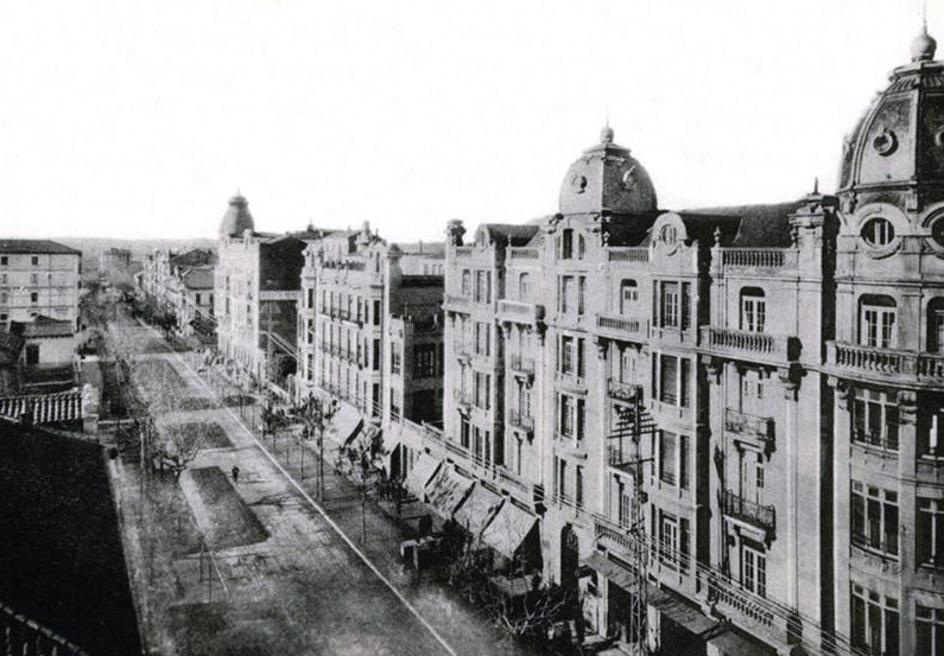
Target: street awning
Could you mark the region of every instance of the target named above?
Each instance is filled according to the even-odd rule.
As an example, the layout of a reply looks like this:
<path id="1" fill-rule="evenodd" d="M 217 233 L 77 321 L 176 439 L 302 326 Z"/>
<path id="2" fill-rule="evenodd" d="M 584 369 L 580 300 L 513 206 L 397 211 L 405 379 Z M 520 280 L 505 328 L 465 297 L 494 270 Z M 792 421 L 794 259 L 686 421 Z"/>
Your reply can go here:
<path id="1" fill-rule="evenodd" d="M 694 634 L 701 634 L 713 627 L 716 623 L 704 615 L 697 607 L 686 601 L 679 595 L 665 588 L 658 588 L 649 585 L 647 595 L 647 602 L 657 608 L 659 612 L 666 616 L 675 623 Z M 757 652 L 752 650 L 752 654 Z"/>
<path id="2" fill-rule="evenodd" d="M 427 487 L 427 501 L 439 515 L 445 519 L 452 518 L 454 512 L 463 501 L 474 484 L 473 480 L 458 473 L 450 466 L 442 466 Z"/>
<path id="3" fill-rule="evenodd" d="M 710 639 L 707 643 L 720 649 L 725 656 L 775 656 L 776 650 L 762 643 L 758 640 L 754 640 L 749 637 L 744 636 L 732 629 Z"/>
<path id="4" fill-rule="evenodd" d="M 406 489 L 420 499 L 424 498 L 425 490 L 442 463 L 429 455 L 424 453 L 420 455 L 404 482 Z"/>
<path id="5" fill-rule="evenodd" d="M 329 435 L 331 440 L 340 446 L 345 446 L 353 440 L 363 426 L 363 420 L 358 410 L 354 407 L 345 403 L 340 403 L 337 411 L 332 420 Z"/>
<path id="6" fill-rule="evenodd" d="M 628 592 L 635 593 L 635 581 L 633 573 L 619 564 L 612 561 L 604 554 L 594 550 L 585 560 L 585 564 L 590 567 L 610 582 L 614 583 Z"/>
<path id="7" fill-rule="evenodd" d="M 480 484 L 476 484 L 469 495 L 455 513 L 455 520 L 469 532 L 472 536 L 477 538 L 481 532 L 489 522 L 496 511 L 502 503 L 502 497 Z"/>
<path id="8" fill-rule="evenodd" d="M 483 542 L 494 549 L 507 558 L 513 558 L 515 553 L 524 541 L 537 522 L 537 517 L 515 505 L 510 501 L 506 501 L 500 508 L 498 512 L 482 532 L 481 538 Z"/>

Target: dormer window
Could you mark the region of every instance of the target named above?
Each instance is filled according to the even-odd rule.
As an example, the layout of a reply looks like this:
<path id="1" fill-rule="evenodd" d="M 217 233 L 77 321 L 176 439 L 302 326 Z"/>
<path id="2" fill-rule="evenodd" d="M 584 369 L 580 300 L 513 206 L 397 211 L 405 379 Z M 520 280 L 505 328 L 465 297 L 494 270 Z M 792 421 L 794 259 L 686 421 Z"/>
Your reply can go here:
<path id="1" fill-rule="evenodd" d="M 660 235 L 661 241 L 668 245 L 674 245 L 677 239 L 677 230 L 675 226 L 671 225 L 664 225 L 660 231 Z"/>
<path id="2" fill-rule="evenodd" d="M 860 234 L 863 240 L 869 245 L 873 247 L 880 248 L 889 245 L 895 238 L 895 231 L 891 222 L 883 218 L 878 217 L 867 220 L 863 226 Z"/>

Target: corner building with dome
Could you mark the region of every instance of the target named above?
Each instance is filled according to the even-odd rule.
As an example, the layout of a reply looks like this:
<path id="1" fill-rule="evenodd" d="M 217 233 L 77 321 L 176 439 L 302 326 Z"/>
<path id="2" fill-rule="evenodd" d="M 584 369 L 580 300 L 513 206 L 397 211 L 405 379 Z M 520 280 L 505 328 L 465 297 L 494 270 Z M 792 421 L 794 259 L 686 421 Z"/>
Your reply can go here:
<path id="1" fill-rule="evenodd" d="M 833 196 L 814 192 L 793 202 L 687 211 L 661 210 L 650 175 L 609 129 L 569 167 L 561 187 L 557 214 L 521 224 L 484 224 L 468 237 L 460 221 L 449 222 L 446 247 L 444 430 L 424 432 L 411 442 L 409 483 L 419 495 L 436 496 L 432 487 L 469 485 L 485 518 L 471 523 L 509 580 L 531 573 L 580 595 L 583 615 L 594 633 L 608 636 L 629 653 L 639 644 L 664 654 L 943 654 L 944 650 L 944 64 L 934 60 L 935 41 L 925 33 L 913 41 L 911 62 L 897 68 L 844 144 L 839 188 Z"/>

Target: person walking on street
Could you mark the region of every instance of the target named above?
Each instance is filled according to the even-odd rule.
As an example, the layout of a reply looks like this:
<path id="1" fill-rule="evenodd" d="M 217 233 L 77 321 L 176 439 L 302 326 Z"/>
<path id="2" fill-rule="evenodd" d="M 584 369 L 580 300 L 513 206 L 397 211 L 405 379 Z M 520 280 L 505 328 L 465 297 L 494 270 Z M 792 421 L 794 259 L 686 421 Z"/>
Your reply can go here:
<path id="1" fill-rule="evenodd" d="M 238 479 L 240 470 L 238 466 L 234 465 L 231 470 L 231 472 L 234 483 L 238 483 Z"/>

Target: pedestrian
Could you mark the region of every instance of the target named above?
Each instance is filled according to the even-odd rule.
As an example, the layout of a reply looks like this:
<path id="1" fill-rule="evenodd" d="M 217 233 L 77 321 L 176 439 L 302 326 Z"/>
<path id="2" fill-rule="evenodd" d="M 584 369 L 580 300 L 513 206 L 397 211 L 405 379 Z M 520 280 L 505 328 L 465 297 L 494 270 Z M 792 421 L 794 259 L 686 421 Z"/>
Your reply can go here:
<path id="1" fill-rule="evenodd" d="M 240 471 L 239 467 L 235 465 L 231 468 L 231 472 L 234 483 L 238 483 L 238 479 Z"/>

